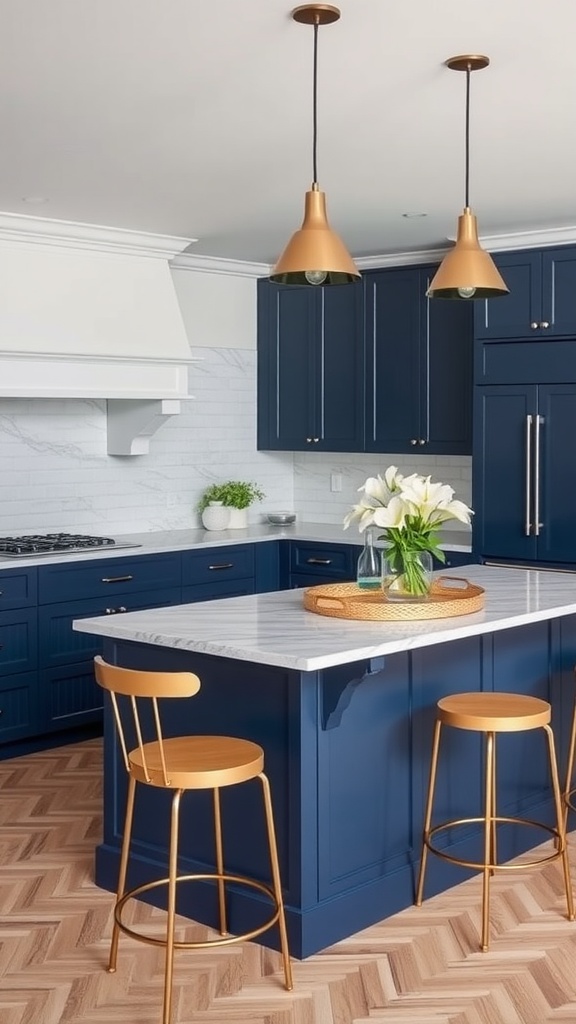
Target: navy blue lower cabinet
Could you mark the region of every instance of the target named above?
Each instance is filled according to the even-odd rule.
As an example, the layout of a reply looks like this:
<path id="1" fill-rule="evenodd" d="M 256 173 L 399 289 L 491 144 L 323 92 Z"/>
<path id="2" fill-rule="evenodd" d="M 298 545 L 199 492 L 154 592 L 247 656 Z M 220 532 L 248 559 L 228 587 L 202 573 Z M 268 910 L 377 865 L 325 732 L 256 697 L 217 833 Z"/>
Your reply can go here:
<path id="1" fill-rule="evenodd" d="M 36 669 L 38 655 L 37 632 L 37 621 L 36 608 L 22 608 L 0 613 L 0 674 L 11 674 Z"/>
<path id="2" fill-rule="evenodd" d="M 70 560 L 39 568 L 38 573 L 38 616 L 39 670 L 35 734 L 63 735 L 65 731 L 96 725 L 102 721 L 102 692 L 94 680 L 93 659 L 103 649 L 99 637 L 72 631 L 73 619 L 102 615 L 115 615 L 130 611 L 178 604 L 181 600 L 181 552 L 170 553 L 84 560 Z"/>
<path id="3" fill-rule="evenodd" d="M 38 713 L 37 700 L 37 674 L 35 672 L 0 676 L 0 748 L 5 744 L 28 736 L 36 730 Z"/>
<path id="4" fill-rule="evenodd" d="M 93 659 L 76 665 L 66 665 L 39 672 L 43 694 L 43 702 L 45 707 L 44 730 L 50 732 L 102 722 L 103 700 L 103 691 L 95 684 L 94 676 Z"/>
<path id="5" fill-rule="evenodd" d="M 266 771 L 271 779 L 291 950 L 302 959 L 411 905 L 418 866 L 436 701 L 440 696 L 463 690 L 510 690 L 542 696 L 552 702 L 555 722 L 571 703 L 575 687 L 568 668 L 576 662 L 576 616 L 313 672 L 306 672 L 112 640 L 105 642 L 105 658 L 128 667 L 195 671 L 203 683 L 198 697 L 173 703 L 169 732 L 226 733 L 253 739 L 265 748 Z M 497 790 L 501 813 L 551 821 L 552 810 L 542 736 L 536 731 L 499 741 Z M 224 791 L 225 860 L 229 869 L 269 879 L 261 803 L 257 787 L 251 784 Z M 475 817 L 480 806 L 483 753 L 478 736 L 448 729 L 437 804 L 438 815 Z M 105 715 L 105 797 L 104 838 L 96 857 L 96 882 L 113 891 L 117 885 L 126 783 L 109 711 Z M 129 885 L 166 875 L 169 794 L 150 789 L 136 802 L 135 843 Z M 192 872 L 213 864 L 213 834 L 209 794 L 188 794 L 182 808 L 182 864 Z M 192 918 L 216 926 L 217 900 L 211 887 L 183 887 L 179 910 Z M 231 930 L 247 930 L 263 918 L 260 897 L 233 889 L 229 893 Z M 500 857 L 507 859 L 541 842 L 541 833 L 525 828 L 503 829 L 499 842 Z M 432 857 L 425 897 L 464 880 L 465 870 Z M 480 832 L 472 826 L 446 835 L 446 841 L 457 854 L 478 849 Z M 278 947 L 274 931 L 259 940 Z M 150 898 L 164 899 L 158 890 Z"/>
<path id="6" fill-rule="evenodd" d="M 0 574 L 0 613 L 10 609 L 36 606 L 37 598 L 37 568 L 28 569 L 2 570 Z"/>

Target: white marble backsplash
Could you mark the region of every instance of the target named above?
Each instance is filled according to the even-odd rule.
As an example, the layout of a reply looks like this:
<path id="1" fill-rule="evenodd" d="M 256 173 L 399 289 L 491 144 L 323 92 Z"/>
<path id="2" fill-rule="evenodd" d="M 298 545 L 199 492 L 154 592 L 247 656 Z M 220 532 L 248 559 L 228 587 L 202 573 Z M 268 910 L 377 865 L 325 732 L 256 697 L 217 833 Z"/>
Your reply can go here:
<path id="1" fill-rule="evenodd" d="M 296 454 L 294 461 L 294 489 L 295 505 L 303 520 L 315 520 L 319 522 L 333 524 L 341 522 L 351 506 L 361 499 L 358 489 L 365 481 L 367 477 L 382 474 L 389 465 L 395 465 L 406 475 L 415 472 L 431 475 L 433 479 L 452 486 L 458 499 L 471 506 L 471 457 L 455 456 L 433 456 L 390 454 L 346 454 L 310 452 Z M 341 478 L 342 490 L 331 492 L 332 475 Z M 463 524 L 449 522 L 450 529 L 467 529 Z"/>
<path id="2" fill-rule="evenodd" d="M 405 472 L 421 471 L 452 485 L 460 499 L 470 504 L 471 460 L 467 458 L 300 453 L 268 453 L 256 451 L 256 352 L 247 348 L 192 348 L 192 355 L 200 359 L 190 369 L 191 401 L 182 403 L 182 413 L 166 422 L 152 438 L 149 455 L 133 457 L 108 456 L 106 449 L 106 412 L 104 400 L 0 399 L 0 535 L 63 530 L 107 534 L 195 528 L 200 524 L 195 505 L 208 483 L 231 478 L 253 480 L 266 492 L 265 501 L 250 508 L 250 522 L 261 521 L 266 510 L 295 508 L 301 520 L 339 525 L 351 504 L 357 500 L 357 488 L 367 478 L 394 462 Z M 330 490 L 332 472 L 342 475 L 342 491 L 335 493 Z"/>

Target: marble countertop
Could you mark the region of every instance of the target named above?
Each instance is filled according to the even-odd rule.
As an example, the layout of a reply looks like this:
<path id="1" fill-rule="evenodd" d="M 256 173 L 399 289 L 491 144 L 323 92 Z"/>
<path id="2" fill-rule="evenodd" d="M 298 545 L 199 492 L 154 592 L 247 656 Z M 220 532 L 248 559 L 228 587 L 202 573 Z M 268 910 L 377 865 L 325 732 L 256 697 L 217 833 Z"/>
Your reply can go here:
<path id="1" fill-rule="evenodd" d="M 322 616 L 303 610 L 302 591 L 295 590 L 219 600 L 75 621 L 75 630 L 118 639 L 162 646 L 298 670 L 309 671 L 459 639 L 576 613 L 576 573 L 469 565 L 458 569 L 458 573 L 485 588 L 485 609 L 474 614 L 438 620 L 421 620 L 408 623 L 351 621 Z"/>
<path id="2" fill-rule="evenodd" d="M 266 523 L 251 525 L 247 529 L 218 531 L 208 531 L 201 529 L 163 531 L 115 535 L 115 540 L 120 544 L 124 542 L 137 546 L 116 549 L 104 548 L 70 554 L 60 554 L 11 558 L 0 558 L 0 569 L 13 569 L 19 566 L 27 568 L 36 565 L 56 564 L 65 561 L 89 560 L 197 549 L 222 546 L 247 542 L 256 543 L 280 539 L 291 539 L 315 542 L 360 545 L 364 542 L 357 529 L 343 530 L 342 526 L 304 522 L 298 522 L 292 526 L 286 527 L 271 526 Z M 464 530 L 441 530 L 441 547 L 466 553 L 471 551 L 471 532 Z"/>

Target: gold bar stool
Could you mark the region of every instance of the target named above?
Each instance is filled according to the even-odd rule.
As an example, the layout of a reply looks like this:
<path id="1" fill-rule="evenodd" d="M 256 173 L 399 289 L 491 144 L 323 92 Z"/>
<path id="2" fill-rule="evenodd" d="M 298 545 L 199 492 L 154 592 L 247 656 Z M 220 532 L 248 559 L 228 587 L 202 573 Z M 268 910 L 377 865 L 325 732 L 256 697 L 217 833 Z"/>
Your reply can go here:
<path id="1" fill-rule="evenodd" d="M 483 871 L 482 920 L 481 950 L 487 952 L 489 945 L 489 914 L 490 878 L 495 870 L 521 870 L 561 858 L 567 903 L 568 920 L 574 920 L 574 907 L 566 845 L 565 818 L 563 812 L 553 734 L 550 726 L 551 708 L 548 702 L 531 696 L 505 693 L 478 692 L 449 695 L 438 701 L 423 835 L 422 854 L 415 903 L 421 907 L 428 851 L 452 863 Z M 496 805 L 496 734 L 527 731 L 542 728 L 546 733 L 551 777 L 556 815 L 556 828 L 527 819 L 498 816 Z M 450 820 L 432 827 L 432 815 L 442 725 L 486 734 L 486 748 L 484 788 L 484 816 Z M 529 863 L 515 864 L 499 864 L 497 860 L 496 827 L 499 822 L 528 825 L 546 830 L 556 840 L 553 852 Z M 434 837 L 445 830 L 461 824 L 483 823 L 483 862 L 474 862 L 448 854 L 434 845 Z"/>
<path id="2" fill-rule="evenodd" d="M 163 738 L 158 698 L 192 697 L 200 690 L 200 679 L 192 673 L 176 672 L 169 673 L 137 671 L 113 666 L 95 657 L 96 680 L 110 695 L 121 749 L 129 780 L 124 831 L 108 971 L 114 973 L 116 966 L 120 930 L 137 940 L 166 948 L 163 1011 L 162 1024 L 170 1024 L 174 949 L 211 948 L 253 939 L 278 923 L 286 989 L 293 987 L 269 782 L 264 772 L 264 752 L 260 746 L 250 741 L 226 736 L 193 736 Z M 273 885 L 268 885 L 247 877 L 225 873 L 224 866 L 219 789 L 259 778 L 262 789 Z M 173 790 L 170 829 L 168 877 L 125 890 L 137 783 Z M 179 875 L 177 867 L 180 801 L 184 791 L 213 789 L 216 859 L 216 873 Z M 220 937 L 203 941 L 182 942 L 174 940 L 177 882 L 193 880 L 215 880 L 217 886 L 220 930 Z M 247 933 L 231 935 L 227 932 L 225 882 L 245 885 L 264 893 L 272 903 L 272 914 L 263 924 Z M 130 899 L 163 885 L 168 887 L 166 938 L 153 937 L 133 929 L 122 920 L 123 910 Z M 128 727 L 135 733 L 137 746 L 129 750 L 126 737 Z M 148 721 L 153 739 L 149 739 L 145 725 Z"/>
<path id="3" fill-rule="evenodd" d="M 573 780 L 576 757 L 576 701 L 575 699 L 572 723 L 567 766 L 566 779 L 563 795 L 564 807 L 564 825 L 566 831 L 569 810 L 576 811 L 576 785 Z"/>

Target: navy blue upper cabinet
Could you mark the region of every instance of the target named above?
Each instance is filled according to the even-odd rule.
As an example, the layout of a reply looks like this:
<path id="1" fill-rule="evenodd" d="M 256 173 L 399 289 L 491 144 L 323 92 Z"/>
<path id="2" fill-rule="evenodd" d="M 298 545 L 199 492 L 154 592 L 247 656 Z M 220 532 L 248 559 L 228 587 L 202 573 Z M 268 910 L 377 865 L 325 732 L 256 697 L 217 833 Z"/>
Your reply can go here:
<path id="1" fill-rule="evenodd" d="M 495 299 L 475 302 L 475 335 L 479 340 L 526 338 L 543 339 L 552 336 L 576 336 L 576 247 L 569 246 L 556 249 L 533 250 L 495 254 L 493 259 L 501 272 L 510 291 L 509 295 Z"/>
<path id="2" fill-rule="evenodd" d="M 476 512 L 474 526 L 474 553 L 480 557 L 559 563 L 576 563 L 576 461 L 568 455 L 576 432 L 576 384 L 502 385 L 476 387 L 473 497 L 472 504 Z"/>
<path id="3" fill-rule="evenodd" d="M 364 377 L 362 324 L 363 292 L 360 284 L 321 288 L 305 288 L 278 286 L 265 279 L 258 281 L 258 449 L 263 450 L 363 451 L 363 387 Z"/>
<path id="4" fill-rule="evenodd" d="M 408 453 L 418 450 L 428 454 L 470 454 L 472 441 L 472 389 L 473 303 L 428 300 L 425 292 L 436 267 L 412 266 L 369 272 L 364 275 L 367 379 L 366 390 L 366 451 Z"/>

